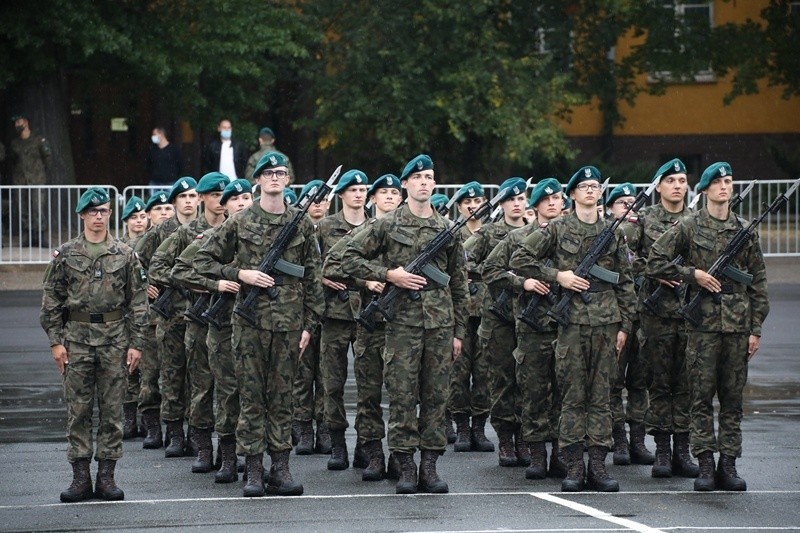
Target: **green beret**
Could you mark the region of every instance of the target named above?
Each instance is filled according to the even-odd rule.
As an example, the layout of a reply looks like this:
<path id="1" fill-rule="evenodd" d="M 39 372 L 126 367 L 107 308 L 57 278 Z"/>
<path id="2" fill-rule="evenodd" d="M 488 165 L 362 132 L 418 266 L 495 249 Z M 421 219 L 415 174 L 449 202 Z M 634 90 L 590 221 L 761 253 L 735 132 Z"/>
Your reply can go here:
<path id="1" fill-rule="evenodd" d="M 228 176 L 219 172 L 213 172 L 206 174 L 201 178 L 196 187 L 196 191 L 201 194 L 203 194 L 218 191 L 222 192 L 231 181 Z"/>
<path id="2" fill-rule="evenodd" d="M 670 175 L 682 173 L 686 174 L 687 172 L 685 164 L 679 159 L 675 158 L 661 166 L 656 172 L 651 182 L 654 182 Z"/>
<path id="3" fill-rule="evenodd" d="M 570 179 L 564 191 L 567 196 L 569 195 L 573 188 L 583 181 L 596 180 L 594 181 L 602 182 L 602 177 L 600 172 L 595 166 L 584 166 L 575 173 Z"/>
<path id="4" fill-rule="evenodd" d="M 507 194 L 504 201 L 517 195 L 526 193 L 527 187 L 527 183 L 523 178 L 517 177 L 513 177 L 505 180 L 499 187 L 498 194 Z"/>
<path id="5" fill-rule="evenodd" d="M 368 185 L 369 183 L 367 176 L 364 172 L 356 169 L 351 169 L 344 173 L 339 179 L 334 189 L 334 193 L 340 193 L 347 189 L 348 187 L 356 185 Z"/>
<path id="6" fill-rule="evenodd" d="M 259 136 L 262 137 L 270 136 L 274 138 L 276 136 L 275 135 L 272 129 L 268 127 L 262 127 L 259 131 Z"/>
<path id="7" fill-rule="evenodd" d="M 547 178 L 541 181 L 534 187 L 528 205 L 529 208 L 535 208 L 542 199 L 557 192 L 561 192 L 562 187 L 559 181 L 555 178 Z"/>
<path id="8" fill-rule="evenodd" d="M 706 168 L 703 172 L 700 180 L 696 188 L 698 192 L 705 190 L 711 183 L 714 179 L 727 176 L 732 176 L 732 170 L 730 165 L 726 162 L 716 162 Z"/>
<path id="9" fill-rule="evenodd" d="M 173 202 L 177 195 L 188 191 L 196 188 L 197 184 L 196 180 L 191 177 L 184 177 L 177 180 L 171 189 L 168 195 L 168 200 L 170 203 Z"/>
<path id="10" fill-rule="evenodd" d="M 145 212 L 149 212 L 155 205 L 170 204 L 169 197 L 170 191 L 166 190 L 161 190 L 153 193 L 149 198 L 146 204 L 145 208 Z"/>
<path id="11" fill-rule="evenodd" d="M 466 198 L 483 197 L 485 194 L 484 190 L 480 183 L 476 181 L 471 181 L 462 186 L 455 194 L 455 201 L 459 203 Z"/>
<path id="12" fill-rule="evenodd" d="M 263 155 L 257 164 L 252 176 L 252 178 L 256 178 L 265 170 L 282 166 L 288 168 L 288 161 L 285 155 L 279 152 L 271 151 Z"/>
<path id="13" fill-rule="evenodd" d="M 374 194 L 378 189 L 387 188 L 393 188 L 398 190 L 402 190 L 399 178 L 393 174 L 385 174 L 380 177 L 372 184 L 367 193 L 368 197 Z"/>
<path id="14" fill-rule="evenodd" d="M 283 192 L 284 201 L 290 205 L 295 205 L 299 199 L 296 194 L 290 187 L 286 187 Z"/>
<path id="15" fill-rule="evenodd" d="M 419 154 L 408 162 L 403 169 L 400 176 L 401 181 L 405 180 L 411 174 L 425 170 L 433 169 L 433 163 L 431 157 L 425 154 Z"/>
<path id="16" fill-rule="evenodd" d="M 450 199 L 444 194 L 439 193 L 433 194 L 430 198 L 430 202 L 434 208 L 438 210 L 440 208 L 448 203 Z"/>
<path id="17" fill-rule="evenodd" d="M 304 185 L 298 198 L 298 203 L 302 201 L 304 198 L 310 194 L 312 189 L 316 187 L 318 191 L 324 184 L 323 180 L 316 179 L 311 181 Z"/>
<path id="18" fill-rule="evenodd" d="M 140 197 L 133 195 L 123 208 L 121 220 L 125 221 L 133 214 L 139 212 L 145 211 L 146 204 Z"/>
<path id="19" fill-rule="evenodd" d="M 233 197 L 248 193 L 252 193 L 252 187 L 249 181 L 244 179 L 238 179 L 229 183 L 225 187 L 220 202 L 221 205 L 225 205 L 228 200 Z"/>
<path id="20" fill-rule="evenodd" d="M 97 187 L 91 187 L 81 195 L 77 204 L 75 211 L 76 213 L 80 213 L 89 208 L 98 206 L 110 202 L 110 198 L 108 192 L 104 189 Z"/>
<path id="21" fill-rule="evenodd" d="M 607 206 L 611 204 L 616 200 L 621 197 L 630 196 L 637 196 L 636 188 L 629 182 L 625 182 L 616 186 L 611 192 L 608 196 L 603 205 Z"/>

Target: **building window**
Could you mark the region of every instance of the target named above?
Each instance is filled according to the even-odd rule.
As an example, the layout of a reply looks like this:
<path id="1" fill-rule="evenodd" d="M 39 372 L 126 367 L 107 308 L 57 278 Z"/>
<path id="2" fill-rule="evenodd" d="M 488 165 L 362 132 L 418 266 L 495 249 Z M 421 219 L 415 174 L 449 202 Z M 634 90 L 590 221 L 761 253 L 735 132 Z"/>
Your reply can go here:
<path id="1" fill-rule="evenodd" d="M 702 2 L 662 2 L 663 8 L 671 13 L 669 17 L 664 17 L 663 22 L 650 29 L 650 37 L 655 45 L 655 66 L 663 68 L 654 68 L 648 75 L 648 82 L 684 83 L 689 82 L 712 82 L 716 80 L 706 55 L 709 48 L 713 18 L 713 1 Z M 691 75 L 675 75 L 673 69 L 667 68 L 672 63 L 683 72 L 691 72 Z"/>

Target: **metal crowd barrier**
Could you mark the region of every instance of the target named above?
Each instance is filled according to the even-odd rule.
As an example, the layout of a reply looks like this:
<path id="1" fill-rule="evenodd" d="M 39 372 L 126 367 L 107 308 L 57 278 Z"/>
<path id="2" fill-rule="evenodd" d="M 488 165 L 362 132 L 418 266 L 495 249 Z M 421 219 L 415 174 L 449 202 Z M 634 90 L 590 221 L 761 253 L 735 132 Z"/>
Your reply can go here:
<path id="1" fill-rule="evenodd" d="M 31 185 L 27 186 L 0 186 L 0 264 L 44 264 L 49 262 L 54 248 L 80 234 L 82 230 L 81 220 L 74 210 L 80 196 L 88 187 L 83 185 Z M 790 198 L 787 206 L 778 213 L 769 215 L 759 228 L 762 248 L 766 256 L 800 256 L 800 194 L 795 194 Z M 739 208 L 738 213 L 748 220 L 754 218 L 779 194 L 785 191 L 791 182 L 787 180 L 763 180 L 758 183 Z M 146 201 L 154 188 L 147 186 L 128 186 L 120 192 L 115 186 L 100 185 L 110 191 L 113 213 L 109 221 L 112 234 L 118 237 L 122 235 L 124 225 L 120 219 L 122 208 L 134 193 Z M 461 185 L 438 185 L 434 191 L 451 197 Z M 486 185 L 487 196 L 491 196 L 497 192 L 497 185 Z M 736 181 L 734 185 L 737 192 L 747 186 L 750 182 Z M 646 188 L 650 183 L 636 183 L 636 189 Z M 338 200 L 335 196 L 331 212 L 338 209 Z M 690 189 L 687 203 L 698 193 Z M 291 185 L 298 194 L 304 185 Z"/>

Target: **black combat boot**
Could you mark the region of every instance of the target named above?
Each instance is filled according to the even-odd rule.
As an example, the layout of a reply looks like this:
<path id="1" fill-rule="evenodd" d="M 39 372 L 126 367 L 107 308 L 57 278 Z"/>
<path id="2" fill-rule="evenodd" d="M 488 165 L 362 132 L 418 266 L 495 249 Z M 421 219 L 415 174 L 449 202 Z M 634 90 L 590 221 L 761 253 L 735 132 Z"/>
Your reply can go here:
<path id="1" fill-rule="evenodd" d="M 212 471 L 214 467 L 213 458 L 212 429 L 208 428 L 195 428 L 192 432 L 194 442 L 194 446 L 197 450 L 197 456 L 191 467 L 192 473 L 207 473 Z"/>
<path id="2" fill-rule="evenodd" d="M 170 421 L 166 422 L 169 442 L 165 450 L 165 457 L 168 458 L 184 457 L 184 452 L 185 438 L 184 434 L 183 423 L 180 421 Z"/>
<path id="3" fill-rule="evenodd" d="M 385 456 L 383 450 L 381 440 L 373 440 L 365 443 L 362 448 L 367 455 L 369 461 L 362 474 L 362 481 L 380 481 L 385 476 Z"/>
<path id="4" fill-rule="evenodd" d="M 673 444 L 672 467 L 674 473 L 679 476 L 689 478 L 696 478 L 699 474 L 699 466 L 693 462 L 691 456 L 689 449 L 689 433 L 675 433 L 673 436 Z"/>
<path id="5" fill-rule="evenodd" d="M 366 452 L 361 444 L 360 444 L 357 439 L 354 451 L 353 468 L 357 468 L 362 469 L 367 467 L 369 463 L 369 458 Z"/>
<path id="6" fill-rule="evenodd" d="M 243 497 L 261 497 L 265 495 L 263 459 L 263 453 L 252 455 L 246 456 L 246 483 L 243 489 Z"/>
<path id="7" fill-rule="evenodd" d="M 60 501 L 66 503 L 72 503 L 87 500 L 93 497 L 90 468 L 90 459 L 78 459 L 71 463 L 73 474 L 73 479 L 71 485 L 64 491 L 60 495 Z"/>
<path id="8" fill-rule="evenodd" d="M 300 425 L 302 423 L 298 420 L 293 420 L 291 426 L 291 440 L 292 446 L 296 446 L 298 444 L 300 437 Z"/>
<path id="9" fill-rule="evenodd" d="M 589 465 L 587 479 L 587 483 L 589 487 L 595 490 L 603 492 L 619 492 L 619 483 L 610 477 L 606 469 L 605 461 L 608 451 L 607 447 L 597 446 L 589 446 Z"/>
<path id="10" fill-rule="evenodd" d="M 231 435 L 229 436 L 221 437 L 218 442 L 218 450 L 221 450 L 221 464 L 219 469 L 215 474 L 215 483 L 232 483 L 238 481 L 236 446 L 235 437 Z"/>
<path id="11" fill-rule="evenodd" d="M 711 491 L 715 490 L 715 485 L 714 472 L 715 468 L 713 452 L 709 451 L 698 453 L 699 469 L 699 474 L 694 483 L 694 491 Z"/>
<path id="12" fill-rule="evenodd" d="M 332 447 L 331 456 L 328 461 L 327 466 L 327 470 L 343 470 L 349 468 L 349 461 L 347 448 L 345 438 L 345 429 L 339 429 L 337 430 L 331 430 L 331 443 Z"/>
<path id="13" fill-rule="evenodd" d="M 294 481 L 289 469 L 289 464 L 290 449 L 278 452 L 271 452 L 270 455 L 272 462 L 267 481 L 266 492 L 273 495 L 290 496 L 302 495 L 304 490 L 302 483 Z"/>
<path id="14" fill-rule="evenodd" d="M 656 445 L 655 459 L 651 473 L 652 477 L 657 478 L 668 478 L 672 477 L 672 468 L 671 457 L 670 440 L 671 434 L 664 432 L 658 432 L 654 434 Z"/>
<path id="15" fill-rule="evenodd" d="M 298 439 L 296 443 L 295 452 L 298 455 L 312 455 L 314 452 L 314 434 L 312 420 L 306 421 L 296 421 L 298 433 Z"/>
<path id="16" fill-rule="evenodd" d="M 442 452 L 427 450 L 421 451 L 421 460 L 419 472 L 419 480 L 418 487 L 419 491 L 423 492 L 441 494 L 449 492 L 449 488 L 446 482 L 440 479 L 436 469 L 436 463 Z"/>
<path id="17" fill-rule="evenodd" d="M 317 423 L 315 450 L 316 454 L 331 454 L 332 452 L 331 434 L 327 425 L 319 421 Z"/>
<path id="18" fill-rule="evenodd" d="M 548 473 L 548 477 L 562 479 L 567 476 L 567 468 L 565 462 L 564 464 L 563 456 L 559 447 L 558 440 L 557 438 L 552 440 L 551 445 L 551 452 Z"/>
<path id="19" fill-rule="evenodd" d="M 516 424 L 514 436 L 515 454 L 517 458 L 517 466 L 523 466 L 528 467 L 531 463 L 531 457 L 529 451 L 529 447 L 522 437 L 522 433 L 521 424 Z"/>
<path id="20" fill-rule="evenodd" d="M 98 471 L 95 486 L 95 496 L 99 499 L 110 501 L 115 501 L 124 500 L 124 492 L 115 484 L 114 473 L 116 462 L 115 460 L 100 460 L 98 464 Z"/>
<path id="21" fill-rule="evenodd" d="M 189 425 L 187 430 L 186 437 L 184 444 L 184 456 L 189 457 L 195 457 L 198 455 L 198 451 L 195 445 L 194 437 L 194 433 L 195 429 L 192 425 Z"/>
<path id="22" fill-rule="evenodd" d="M 574 443 L 561 450 L 567 469 L 566 477 L 562 481 L 561 492 L 579 492 L 584 489 L 585 477 L 585 466 L 583 458 L 584 443 Z"/>
<path id="23" fill-rule="evenodd" d="M 413 458 L 413 454 L 397 452 L 393 452 L 400 466 L 399 478 L 396 487 L 396 494 L 413 494 L 417 493 L 417 466 Z"/>
<path id="24" fill-rule="evenodd" d="M 146 434 L 144 438 L 143 445 L 143 449 L 160 449 L 163 445 L 163 437 L 159 413 L 158 409 L 151 409 L 143 412 L 142 415 L 142 423 L 146 430 Z"/>
<path id="25" fill-rule="evenodd" d="M 451 444 L 455 443 L 457 437 L 455 432 L 453 428 L 453 417 L 451 413 L 448 408 L 445 414 L 445 432 L 448 444 Z"/>
<path id="26" fill-rule="evenodd" d="M 471 435 L 471 430 L 469 422 L 469 416 L 465 413 L 454 413 L 453 416 L 456 426 L 456 438 L 454 444 L 454 452 L 468 452 L 472 450 Z"/>
<path id="27" fill-rule="evenodd" d="M 401 473 L 401 467 L 396 455 L 391 451 L 387 463 L 386 478 L 393 480 L 399 480 Z"/>
<path id="28" fill-rule="evenodd" d="M 747 491 L 746 481 L 739 477 L 735 465 L 736 457 L 721 453 L 717 467 L 715 481 L 717 489 L 728 491 Z"/>
<path id="29" fill-rule="evenodd" d="M 627 465 L 631 464 L 631 460 L 624 422 L 614 423 L 612 428 L 613 446 L 613 465 Z"/>
<path id="30" fill-rule="evenodd" d="M 129 440 L 139 436 L 139 429 L 137 423 L 137 402 L 128 402 L 123 404 L 123 440 Z"/>
<path id="31" fill-rule="evenodd" d="M 471 438 L 472 450 L 482 452 L 494 452 L 495 450 L 494 444 L 485 436 L 485 426 L 488 415 L 484 414 L 483 415 L 473 416 L 472 419 Z"/>
<path id="32" fill-rule="evenodd" d="M 541 441 L 528 443 L 530 462 L 530 466 L 526 467 L 525 475 L 526 479 L 544 479 L 547 474 L 547 454 L 545 442 Z"/>
<path id="33" fill-rule="evenodd" d="M 513 440 L 514 438 L 514 424 L 509 422 L 501 421 L 497 432 L 499 441 L 499 465 L 502 467 L 512 467 L 517 465 L 517 456 Z"/>
<path id="34" fill-rule="evenodd" d="M 631 462 L 634 464 L 647 465 L 652 465 L 655 459 L 654 455 L 647 449 L 644 442 L 646 433 L 644 423 L 630 423 L 630 450 L 629 450 Z"/>

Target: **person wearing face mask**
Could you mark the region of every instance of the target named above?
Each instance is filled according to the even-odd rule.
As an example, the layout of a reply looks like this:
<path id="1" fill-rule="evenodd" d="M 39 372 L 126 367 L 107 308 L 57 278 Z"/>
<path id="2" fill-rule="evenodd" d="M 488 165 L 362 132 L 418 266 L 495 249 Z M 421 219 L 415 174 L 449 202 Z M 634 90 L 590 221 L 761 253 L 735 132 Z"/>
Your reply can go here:
<path id="1" fill-rule="evenodd" d="M 232 138 L 232 122 L 228 119 L 221 119 L 217 128 L 219 136 L 207 144 L 203 157 L 203 173 L 220 172 L 226 175 L 232 180 L 241 178 L 249 180 L 252 176 L 245 175 L 248 158 L 248 150 L 244 143 Z"/>
<path id="2" fill-rule="evenodd" d="M 48 182 L 47 175 L 51 172 L 52 151 L 46 138 L 32 131 L 27 116 L 19 114 L 12 117 L 15 126 L 16 136 L 11 142 L 9 148 L 9 154 L 13 162 L 12 181 L 14 185 L 44 185 Z M 22 225 L 21 234 L 22 246 L 49 246 L 47 240 L 42 236 L 43 230 L 40 225 L 40 212 L 47 212 L 47 198 L 43 191 L 33 191 L 21 190 L 21 204 L 23 208 L 21 213 Z"/>
<path id="3" fill-rule="evenodd" d="M 158 126 L 152 129 L 151 140 L 151 145 L 148 152 L 146 162 L 146 168 L 150 186 L 154 188 L 169 188 L 183 173 L 183 160 L 181 152 L 178 146 L 169 142 L 165 128 Z"/>

